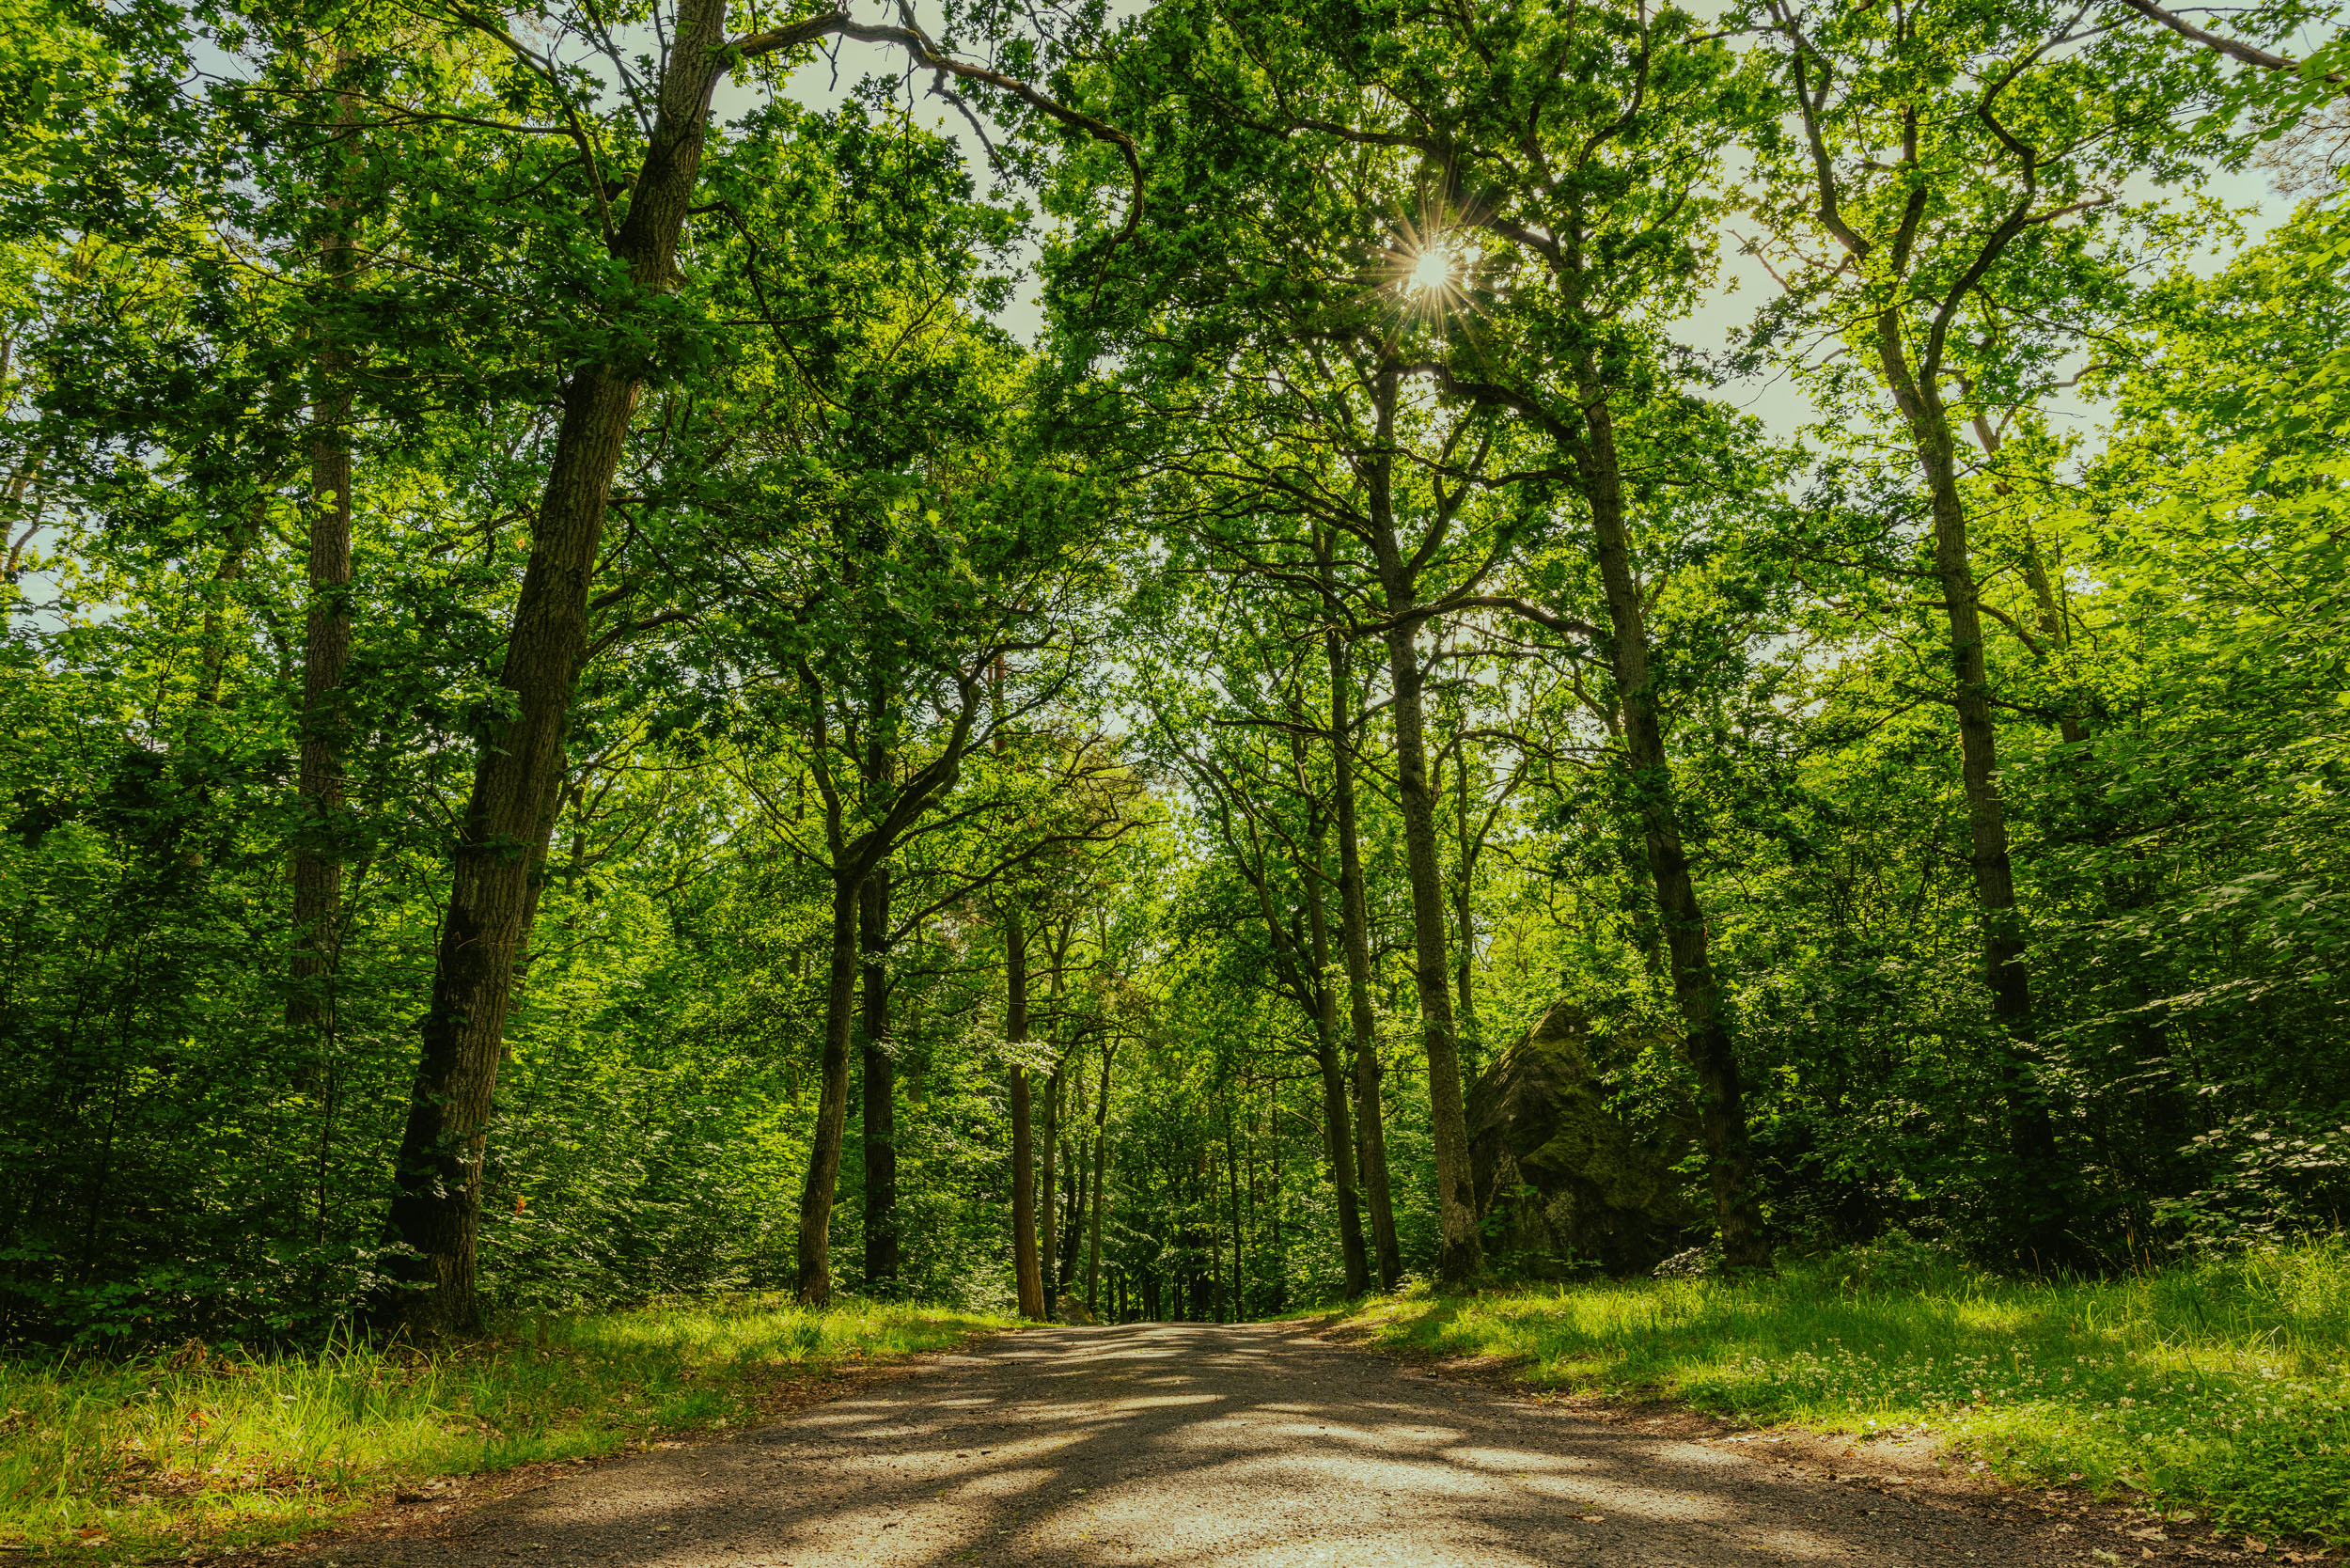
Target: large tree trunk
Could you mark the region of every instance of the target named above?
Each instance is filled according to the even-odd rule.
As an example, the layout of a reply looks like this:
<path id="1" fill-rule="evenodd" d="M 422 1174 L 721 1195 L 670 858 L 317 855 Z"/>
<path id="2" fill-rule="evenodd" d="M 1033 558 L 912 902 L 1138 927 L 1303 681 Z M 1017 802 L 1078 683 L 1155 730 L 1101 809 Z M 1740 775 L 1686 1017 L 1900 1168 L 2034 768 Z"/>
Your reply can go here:
<path id="1" fill-rule="evenodd" d="M 333 1033 L 332 973 L 336 961 L 342 873 L 339 831 L 344 800 L 342 686 L 350 653 L 353 469 L 349 430 L 353 405 L 351 353 L 321 330 L 312 367 L 317 384 L 312 406 L 306 573 L 308 593 L 296 790 L 301 812 L 293 838 L 292 961 L 286 1016 L 324 1043 Z M 331 221 L 321 245 L 321 269 L 331 290 L 348 290 L 352 280 L 352 247 L 340 196 L 327 199 Z M 336 136 L 338 146 L 352 133 L 352 100 L 340 95 Z M 339 71 L 348 58 L 338 50 L 334 60 Z"/>
<path id="2" fill-rule="evenodd" d="M 1631 563 L 1611 414 L 1602 394 L 1586 391 L 1587 437 L 1578 461 L 1591 514 L 1610 628 L 1609 656 L 1623 716 L 1623 739 L 1684 1034 L 1684 1047 L 1700 1080 L 1701 1125 L 1724 1261 L 1732 1267 L 1766 1266 L 1770 1257 L 1751 1182 L 1751 1156 L 1739 1067 L 1711 961 L 1707 926 L 1687 863 L 1653 680 L 1642 595 Z"/>
<path id="3" fill-rule="evenodd" d="M 1066 1218 L 1061 1228 L 1058 1281 L 1053 1289 L 1057 1311 L 1061 1294 L 1073 1291 L 1076 1280 L 1077 1263 L 1085 1233 L 1085 1222 L 1089 1196 L 1090 1162 L 1086 1159 L 1087 1147 L 1081 1126 L 1072 1137 L 1070 1195 L 1062 1209 Z M 1082 1079 L 1071 1079 L 1072 1091 L 1078 1096 L 1077 1105 L 1082 1109 Z"/>
<path id="4" fill-rule="evenodd" d="M 1113 1045 L 1105 1039 L 1103 1048 L 1094 1131 L 1094 1160 L 1089 1243 L 1087 1270 L 1086 1298 L 1089 1314 L 1100 1316 L 1099 1301 L 1102 1235 L 1106 1173 L 1106 1115 Z"/>
<path id="5" fill-rule="evenodd" d="M 317 407 L 307 562 L 310 601 L 306 618 L 303 700 L 297 783 L 301 812 L 295 838 L 292 873 L 294 946 L 288 1019 L 324 1037 L 334 1027 L 330 975 L 334 967 L 342 873 L 337 829 L 344 800 L 339 694 L 349 659 L 351 623 L 347 593 L 352 579 L 351 546 L 352 457 L 344 430 L 352 398 L 341 376 L 345 356 L 333 351 L 320 354 L 321 382 L 336 378 Z"/>
<path id="6" fill-rule="evenodd" d="M 475 1269 L 481 1169 L 515 964 L 527 936 L 564 764 L 564 734 L 572 692 L 586 644 L 586 601 L 608 487 L 634 402 L 636 384 L 593 369 L 581 372 L 569 390 L 550 483 L 523 586 L 500 682 L 514 693 L 518 716 L 482 749 L 452 855 L 452 886 L 436 949 L 431 997 L 420 1026 L 422 1051 L 395 1170 L 389 1230 L 404 1250 L 390 1265 L 399 1292 L 386 1303 L 388 1317 L 418 1335 L 476 1332 Z"/>
<path id="7" fill-rule="evenodd" d="M 1423 672 L 1416 644 L 1421 619 L 1414 571 L 1403 558 L 1395 538 L 1392 492 L 1394 412 L 1400 378 L 1392 367 L 1381 370 L 1376 391 L 1378 453 L 1372 463 L 1370 487 L 1371 530 L 1388 620 L 1385 640 L 1388 653 L 1399 781 L 1415 939 L 1414 972 L 1428 1070 L 1439 1227 L 1438 1278 L 1446 1283 L 1461 1284 L 1480 1276 L 1484 1266 L 1470 1173 L 1464 1103 L 1446 952 L 1446 915 L 1434 806 L 1427 770 L 1421 690 Z"/>
<path id="8" fill-rule="evenodd" d="M 1359 1148 L 1358 1173 L 1371 1215 L 1381 1290 L 1393 1291 L 1402 1274 L 1386 1157 L 1374 1016 L 1371 1003 L 1367 898 L 1361 859 L 1354 776 L 1354 741 L 1348 708 L 1352 679 L 1345 643 L 1334 630 L 1324 636 L 1331 688 L 1334 805 L 1340 857 L 1340 943 L 1346 970 L 1355 1071 L 1355 1119 Z M 1326 580 L 1329 565 L 1325 555 L 1323 567 Z"/>
<path id="9" fill-rule="evenodd" d="M 397 1290 L 385 1303 L 387 1317 L 420 1334 L 477 1329 L 475 1239 L 479 1225 L 481 1169 L 515 962 L 525 940 L 564 766 L 564 731 L 588 639 L 588 601 L 611 486 L 642 384 L 636 371 L 588 365 L 571 378 L 499 682 L 512 693 L 513 717 L 484 737 L 452 855 L 451 890 L 441 928 L 430 1001 L 420 1025 L 421 1053 L 395 1170 L 388 1229 L 402 1249 L 390 1265 Z M 668 290 L 703 148 L 708 96 L 724 66 L 724 0 L 682 0 L 652 134 L 612 249 L 641 293 Z"/>
<path id="10" fill-rule="evenodd" d="M 1057 1064 L 1045 1081 L 1040 1143 L 1041 1147 L 1036 1224 L 1039 1242 L 1040 1290 L 1047 1319 L 1057 1310 L 1059 1239 L 1057 1219 L 1058 1208 L 1056 1185 L 1058 1168 L 1059 1105 L 1063 1090 L 1061 1070 Z"/>
<path id="11" fill-rule="evenodd" d="M 1062 1295 L 1073 1289 L 1085 1225 L 1090 1170 L 1082 1119 L 1085 1091 L 1081 1059 L 1064 1046 L 1062 1065 L 1056 1070 L 1057 1099 L 1072 1107 L 1073 1122 L 1065 1153 L 1067 1197 L 1058 1200 L 1057 1244 L 1058 1272 L 1048 1291 L 1057 1312 Z M 1058 971 L 1060 959 L 1057 953 L 1056 995 L 1060 991 Z"/>
<path id="12" fill-rule="evenodd" d="M 1045 1312 L 1037 1229 L 1030 1085 L 1025 1069 L 1015 1062 L 1010 1069 L 1010 1108 L 1012 1141 L 1013 1233 L 1016 1292 L 1020 1315 L 1032 1321 L 1043 1321 Z M 1007 910 L 1005 933 L 1007 989 L 1006 1042 L 1017 1046 L 1028 1039 L 1026 937 L 1022 916 L 1015 910 Z"/>
<path id="13" fill-rule="evenodd" d="M 896 1295 L 901 1266 L 896 1208 L 897 1178 L 894 1130 L 894 1061 L 889 1052 L 888 981 L 885 964 L 891 888 L 890 872 L 885 862 L 866 877 L 860 900 L 860 937 L 864 1013 L 862 1127 L 864 1179 L 864 1271 L 866 1294 L 884 1297 Z"/>
<path id="14" fill-rule="evenodd" d="M 1316 1022 L 1317 1062 L 1323 1084 L 1325 1154 L 1331 1167 L 1338 1201 L 1342 1269 L 1349 1296 L 1360 1295 L 1370 1290 L 1369 1261 L 1357 1201 L 1354 1133 L 1349 1113 L 1347 1075 L 1340 1060 L 1337 1044 L 1335 993 L 1324 987 L 1324 1015 Z"/>
<path id="15" fill-rule="evenodd" d="M 861 776 L 868 789 L 862 806 L 881 819 L 853 839 L 847 835 L 848 813 L 826 772 L 818 775 L 824 801 L 834 891 L 833 925 L 819 1107 L 801 1202 L 798 1292 L 802 1301 L 819 1306 L 830 1300 L 829 1224 L 835 1204 L 849 1099 L 849 1057 L 854 1025 L 856 981 L 860 971 L 858 928 L 870 879 L 886 874 L 883 868 L 894 846 L 940 795 L 955 787 L 973 713 L 967 704 L 956 720 L 941 755 L 891 790 L 885 753 L 876 745 L 870 746 Z M 822 690 L 804 665 L 815 713 L 812 756 L 822 759 L 826 745 Z M 874 926 L 886 917 L 885 893 Z"/>
<path id="16" fill-rule="evenodd" d="M 1323 874 L 1324 845 L 1322 819 L 1317 809 L 1308 843 L 1316 864 L 1305 880 L 1317 1012 L 1315 1019 L 1316 1058 L 1323 1086 L 1324 1143 L 1336 1195 L 1343 1276 L 1348 1296 L 1358 1296 L 1369 1290 L 1369 1266 L 1358 1205 L 1353 1130 L 1350 1125 L 1346 1075 L 1340 1058 L 1337 992 L 1331 981 L 1330 946 Z"/>
<path id="17" fill-rule="evenodd" d="M 1392 686 L 1399 786 L 1414 918 L 1414 980 L 1423 1025 L 1423 1044 L 1428 1069 L 1440 1237 L 1437 1274 L 1444 1282 L 1458 1284 L 1475 1278 L 1483 1266 L 1469 1173 L 1465 1109 L 1446 951 L 1446 916 L 1435 839 L 1437 832 L 1425 766 L 1420 688 L 1422 678 L 1413 623 L 1407 622 L 1386 634 Z"/>
<path id="18" fill-rule="evenodd" d="M 1231 1323 L 1246 1322 L 1246 1306 L 1240 1176 L 1232 1117 L 1228 1106 L 1225 1118 L 1226 1166 L 1230 1224 L 1232 1262 Z"/>
<path id="19" fill-rule="evenodd" d="M 1473 975 L 1475 942 L 1473 894 L 1475 864 L 1479 849 L 1470 829 L 1469 776 L 1467 741 L 1462 741 L 1455 762 L 1456 838 L 1460 872 L 1455 896 L 1455 965 L 1459 1008 L 1459 1022 L 1465 1051 L 1467 1070 L 1473 1076 L 1480 1066 L 1481 1036 L 1474 1003 Z"/>
<path id="20" fill-rule="evenodd" d="M 1926 479 L 1934 520 L 1934 562 L 1946 610 L 1970 841 L 1970 860 L 1983 948 L 1982 969 L 1997 1021 L 2007 1040 L 1998 1067 L 2004 1089 L 2008 1142 L 2024 1182 L 2018 1220 L 2027 1262 L 2043 1268 L 2068 1262 L 2068 1207 L 2058 1173 L 2054 1124 L 2028 1063 L 2038 1035 L 1998 769 L 1996 730 L 1976 581 L 1972 575 L 1966 512 L 1955 477 L 1955 441 L 1946 409 L 1930 379 L 1912 376 L 1896 311 L 1886 311 L 1877 321 L 1880 366 L 1908 426 Z"/>
<path id="21" fill-rule="evenodd" d="M 864 878 L 837 866 L 835 871 L 818 1112 L 800 1207 L 796 1296 L 804 1305 L 827 1306 L 833 1289 L 829 1268 L 829 1226 L 844 1142 L 850 1059 L 859 964 L 857 928 Z"/>

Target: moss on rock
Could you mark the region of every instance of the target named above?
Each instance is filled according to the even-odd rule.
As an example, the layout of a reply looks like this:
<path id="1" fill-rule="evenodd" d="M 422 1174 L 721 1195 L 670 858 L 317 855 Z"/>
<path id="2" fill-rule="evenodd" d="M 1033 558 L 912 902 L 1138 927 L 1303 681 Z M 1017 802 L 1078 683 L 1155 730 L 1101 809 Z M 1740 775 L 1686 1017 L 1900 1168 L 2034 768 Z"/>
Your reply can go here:
<path id="1" fill-rule="evenodd" d="M 1472 1169 L 1480 1209 L 1493 1227 L 1491 1249 L 1528 1274 L 1553 1276 L 1596 1265 L 1615 1275 L 1646 1272 L 1705 1228 L 1674 1166 L 1690 1149 L 1695 1127 L 1677 1118 L 1657 1136 L 1644 1137 L 1608 1106 L 1608 1091 L 1593 1062 L 1598 1047 L 1590 1019 L 1579 1007 L 1556 1006 L 1496 1059 L 1471 1089 L 1468 1105 Z"/>

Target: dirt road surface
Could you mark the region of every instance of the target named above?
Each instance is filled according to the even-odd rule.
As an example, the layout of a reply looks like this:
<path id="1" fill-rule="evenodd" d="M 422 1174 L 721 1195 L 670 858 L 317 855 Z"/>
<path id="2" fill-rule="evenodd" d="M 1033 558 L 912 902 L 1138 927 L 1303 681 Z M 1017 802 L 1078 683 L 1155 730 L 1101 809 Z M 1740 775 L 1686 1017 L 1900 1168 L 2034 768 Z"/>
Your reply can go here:
<path id="1" fill-rule="evenodd" d="M 1024 1332 L 925 1365 L 740 1440 L 672 1448 L 562 1474 L 552 1483 L 418 1530 L 324 1543 L 308 1559 L 344 1568 L 635 1564 L 657 1568 L 922 1568 L 965 1563 L 1025 1568 L 1149 1564 L 1185 1568 L 1494 1568 L 1585 1563 L 1614 1568 L 1711 1568 L 1724 1564 L 1953 1565 L 2082 1564 L 2235 1557 L 2234 1551 L 2164 1538 L 2143 1514 L 2089 1513 L 2054 1518 L 1967 1486 L 1840 1483 L 1812 1466 L 1766 1462 L 1757 1446 L 1668 1435 L 1422 1372 L 1318 1339 L 1298 1325 L 1139 1325 Z"/>

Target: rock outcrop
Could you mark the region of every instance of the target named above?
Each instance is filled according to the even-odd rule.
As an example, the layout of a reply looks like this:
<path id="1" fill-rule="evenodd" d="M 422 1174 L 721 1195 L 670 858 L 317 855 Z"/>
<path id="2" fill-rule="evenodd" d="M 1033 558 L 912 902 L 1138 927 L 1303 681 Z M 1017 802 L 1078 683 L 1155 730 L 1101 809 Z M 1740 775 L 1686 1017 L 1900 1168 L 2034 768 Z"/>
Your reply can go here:
<path id="1" fill-rule="evenodd" d="M 1611 1110 L 1593 1058 L 1607 1043 L 1595 1041 L 1589 1015 L 1570 1004 L 1554 1008 L 1495 1061 L 1472 1088 L 1467 1105 L 1473 1175 L 1479 1206 L 1491 1227 L 1488 1250 L 1516 1271 L 1551 1278 L 1596 1266 L 1615 1275 L 1641 1274 L 1701 1236 L 1707 1228 L 1684 1179 L 1671 1168 L 1693 1145 L 1694 1119 L 1676 1115 L 1657 1132 L 1643 1134 Z"/>

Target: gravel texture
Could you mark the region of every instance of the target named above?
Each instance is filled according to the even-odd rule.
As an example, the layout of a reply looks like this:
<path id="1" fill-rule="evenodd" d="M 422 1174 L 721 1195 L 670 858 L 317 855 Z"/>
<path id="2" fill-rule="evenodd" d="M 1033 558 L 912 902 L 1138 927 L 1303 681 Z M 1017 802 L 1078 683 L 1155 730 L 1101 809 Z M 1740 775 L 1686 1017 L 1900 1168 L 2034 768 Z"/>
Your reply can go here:
<path id="1" fill-rule="evenodd" d="M 2084 1564 L 2237 1556 L 2213 1539 L 2190 1545 L 2128 1511 L 2068 1510 L 1934 1474 L 1912 1480 L 1856 1456 L 1848 1474 L 1819 1447 L 1784 1452 L 1702 1422 L 1603 1419 L 1498 1388 L 1437 1376 L 1321 1340 L 1301 1325 L 1152 1325 L 1032 1330 L 928 1361 L 736 1441 L 669 1447 L 591 1467 L 557 1467 L 549 1482 L 466 1513 L 411 1507 L 397 1529 L 321 1542 L 306 1558 L 341 1568 L 446 1568 L 454 1564 L 644 1564 L 668 1568 L 818 1568 L 971 1563 L 1038 1568 L 1135 1564 L 1246 1568 L 1717 1564 Z"/>

